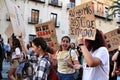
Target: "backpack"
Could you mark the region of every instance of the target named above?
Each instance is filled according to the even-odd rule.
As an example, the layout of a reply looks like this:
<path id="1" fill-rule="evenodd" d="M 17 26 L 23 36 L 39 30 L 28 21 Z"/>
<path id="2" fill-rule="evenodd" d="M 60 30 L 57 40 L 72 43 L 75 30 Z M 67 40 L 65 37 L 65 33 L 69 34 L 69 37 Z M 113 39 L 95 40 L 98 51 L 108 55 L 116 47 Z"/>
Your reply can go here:
<path id="1" fill-rule="evenodd" d="M 50 72 L 48 76 L 48 80 L 60 80 L 60 79 L 57 73 L 54 68 L 53 64 L 49 58 L 47 57 L 43 57 L 45 58 L 49 61 L 50 61 L 51 66 L 50 67 Z"/>
<path id="2" fill-rule="evenodd" d="M 51 66 L 50 74 L 48 76 L 48 80 L 60 80 L 60 79 L 55 70 L 54 67 Z"/>

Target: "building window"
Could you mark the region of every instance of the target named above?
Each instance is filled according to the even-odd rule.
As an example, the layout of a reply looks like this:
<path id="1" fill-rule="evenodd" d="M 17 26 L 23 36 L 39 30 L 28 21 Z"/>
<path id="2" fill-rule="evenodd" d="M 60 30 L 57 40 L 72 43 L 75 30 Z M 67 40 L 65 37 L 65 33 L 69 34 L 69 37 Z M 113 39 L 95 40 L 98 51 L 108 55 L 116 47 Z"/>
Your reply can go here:
<path id="1" fill-rule="evenodd" d="M 33 24 L 37 24 L 39 21 L 39 10 L 33 9 L 31 11 L 31 16 L 28 20 L 28 23 Z"/>
<path id="2" fill-rule="evenodd" d="M 73 8 L 75 5 L 75 0 L 70 0 L 70 2 Z"/>
<path id="3" fill-rule="evenodd" d="M 57 14 L 55 13 L 51 13 L 51 19 L 53 19 L 55 24 L 55 27 L 59 27 L 57 25 Z"/>
<path id="4" fill-rule="evenodd" d="M 58 4 L 58 0 L 51 0 L 51 3 Z"/>
<path id="5" fill-rule="evenodd" d="M 104 11 L 103 13 L 104 10 L 103 5 L 104 7 L 103 3 L 97 2 L 97 11 L 98 15 L 104 16 L 103 15 Z"/>
<path id="6" fill-rule="evenodd" d="M 68 4 L 67 5 L 67 9 L 69 9 L 75 7 L 75 0 L 70 0 Z"/>
<path id="7" fill-rule="evenodd" d="M 39 22 L 39 10 L 32 9 L 31 14 L 31 21 L 37 23 Z"/>
<path id="8" fill-rule="evenodd" d="M 37 35 L 30 34 L 29 35 L 29 40 L 30 42 L 37 37 L 35 36 Z"/>
<path id="9" fill-rule="evenodd" d="M 58 0 L 49 0 L 48 3 L 50 5 L 56 7 L 62 8 L 62 2 Z"/>

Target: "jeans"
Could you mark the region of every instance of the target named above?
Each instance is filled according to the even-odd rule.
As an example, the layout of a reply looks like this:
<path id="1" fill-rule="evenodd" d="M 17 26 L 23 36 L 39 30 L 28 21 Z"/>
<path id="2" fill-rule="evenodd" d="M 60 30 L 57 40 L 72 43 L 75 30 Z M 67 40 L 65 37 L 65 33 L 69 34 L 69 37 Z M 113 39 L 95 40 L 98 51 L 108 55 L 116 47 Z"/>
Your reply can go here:
<path id="1" fill-rule="evenodd" d="M 64 74 L 57 72 L 57 73 L 60 78 L 60 80 L 75 80 L 74 75 L 75 73 L 68 74 Z"/>
<path id="2" fill-rule="evenodd" d="M 117 80 L 120 80 L 120 75 L 118 75 L 117 78 Z"/>

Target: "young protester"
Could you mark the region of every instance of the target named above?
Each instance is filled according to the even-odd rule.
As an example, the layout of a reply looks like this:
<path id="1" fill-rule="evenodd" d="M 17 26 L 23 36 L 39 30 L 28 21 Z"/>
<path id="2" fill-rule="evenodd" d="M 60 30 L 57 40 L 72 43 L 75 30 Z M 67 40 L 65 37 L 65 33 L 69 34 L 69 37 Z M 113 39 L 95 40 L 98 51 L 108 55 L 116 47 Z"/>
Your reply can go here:
<path id="1" fill-rule="evenodd" d="M 4 56 L 4 46 L 3 39 L 0 33 L 0 80 L 3 78 L 2 75 L 3 64 Z"/>
<path id="2" fill-rule="evenodd" d="M 109 80 L 109 55 L 108 51 L 106 47 L 106 42 L 103 34 L 102 31 L 101 31 L 97 29 L 96 30 L 95 40 L 91 40 L 83 39 L 85 38 L 81 36 L 83 35 L 79 35 L 78 40 L 78 42 L 84 57 L 83 68 L 83 73 L 82 80 Z"/>
<path id="3" fill-rule="evenodd" d="M 73 42 L 71 43 L 70 44 L 70 48 L 75 51 L 75 52 L 77 55 L 79 63 L 81 64 L 81 58 L 80 60 L 81 55 L 77 48 L 76 47 L 75 43 Z M 74 75 L 76 80 L 82 80 L 82 75 L 81 77 L 82 71 L 81 72 L 82 68 L 78 70 L 75 71 L 75 75 Z"/>
<path id="4" fill-rule="evenodd" d="M 117 51 L 116 52 L 112 57 L 112 61 L 114 61 L 114 66 L 113 70 L 111 74 L 111 76 L 113 76 L 117 75 L 117 80 L 120 80 L 120 46 L 119 46 Z"/>
<path id="5" fill-rule="evenodd" d="M 60 80 L 75 80 L 74 73 L 75 75 L 75 69 L 80 69 L 80 65 L 78 59 L 78 57 L 74 50 L 70 49 L 70 38 L 67 36 L 63 36 L 61 40 L 61 43 L 60 48 L 57 52 L 56 57 L 57 55 L 58 66 L 57 64 L 58 69 L 57 67 L 58 74 L 60 78 Z"/>
<path id="6" fill-rule="evenodd" d="M 8 40 L 6 46 L 6 50 L 7 58 L 6 56 L 7 61 L 10 61 L 11 59 L 11 49 L 9 39 Z"/>
<path id="7" fill-rule="evenodd" d="M 28 53 L 30 56 L 34 56 L 34 53 L 32 49 L 32 42 L 29 42 L 29 44 L 27 44 Z"/>
<path id="8" fill-rule="evenodd" d="M 26 63 L 28 59 L 27 60 L 27 55 L 25 53 L 21 53 L 21 58 L 19 60 L 19 65 L 16 70 L 18 80 L 22 80 L 24 74 L 23 69 L 25 65 L 25 63 Z"/>
<path id="9" fill-rule="evenodd" d="M 19 65 L 19 61 L 21 57 L 22 49 L 20 43 L 20 42 L 17 38 L 13 38 L 12 49 L 12 57 L 11 64 L 10 68 L 8 72 L 8 76 L 9 80 L 17 80 L 17 77 L 16 70 Z"/>
<path id="10" fill-rule="evenodd" d="M 36 63 L 35 69 L 35 73 L 33 77 L 34 79 L 32 80 L 48 80 L 48 77 L 50 73 L 51 67 L 50 59 L 48 54 L 46 53 L 51 53 L 52 55 L 53 51 L 52 48 L 48 47 L 48 46 L 45 40 L 43 39 L 45 38 L 39 37 L 37 38 L 35 38 L 32 42 L 32 49 L 35 53 L 35 54 L 38 58 L 37 65 Z"/>
<path id="11" fill-rule="evenodd" d="M 79 58 L 79 54 L 77 49 L 75 43 L 71 42 L 73 43 L 70 43 L 70 49 L 74 50 Z"/>

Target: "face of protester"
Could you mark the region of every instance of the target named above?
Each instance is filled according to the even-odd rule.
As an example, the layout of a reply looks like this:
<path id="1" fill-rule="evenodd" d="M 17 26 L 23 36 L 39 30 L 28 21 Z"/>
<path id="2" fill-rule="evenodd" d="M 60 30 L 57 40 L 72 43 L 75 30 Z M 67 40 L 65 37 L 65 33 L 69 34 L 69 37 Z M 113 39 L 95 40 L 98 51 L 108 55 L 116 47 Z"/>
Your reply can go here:
<path id="1" fill-rule="evenodd" d="M 68 38 L 63 38 L 62 42 L 61 43 L 62 49 L 67 50 L 70 45 L 70 42 Z"/>
<path id="2" fill-rule="evenodd" d="M 74 43 L 72 43 L 70 44 L 71 48 L 74 48 L 75 47 Z"/>
<path id="3" fill-rule="evenodd" d="M 32 49 L 35 53 L 35 55 L 39 55 L 40 51 L 40 45 L 38 48 L 33 42 L 32 45 Z"/>

